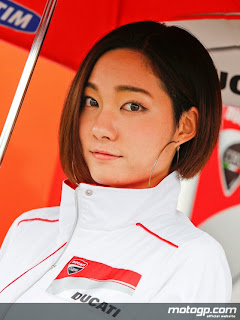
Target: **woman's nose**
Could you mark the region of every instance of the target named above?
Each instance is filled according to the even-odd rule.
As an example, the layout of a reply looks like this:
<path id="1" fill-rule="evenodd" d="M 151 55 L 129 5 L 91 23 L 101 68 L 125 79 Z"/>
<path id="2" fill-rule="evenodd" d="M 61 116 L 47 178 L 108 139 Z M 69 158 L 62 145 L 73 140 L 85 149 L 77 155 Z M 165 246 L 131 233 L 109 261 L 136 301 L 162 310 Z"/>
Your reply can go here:
<path id="1" fill-rule="evenodd" d="M 92 133 L 96 138 L 100 140 L 103 139 L 108 139 L 113 141 L 116 140 L 117 136 L 117 131 L 115 125 L 115 117 L 112 111 L 104 111 L 102 110 L 98 115 L 96 119 L 92 128 Z"/>

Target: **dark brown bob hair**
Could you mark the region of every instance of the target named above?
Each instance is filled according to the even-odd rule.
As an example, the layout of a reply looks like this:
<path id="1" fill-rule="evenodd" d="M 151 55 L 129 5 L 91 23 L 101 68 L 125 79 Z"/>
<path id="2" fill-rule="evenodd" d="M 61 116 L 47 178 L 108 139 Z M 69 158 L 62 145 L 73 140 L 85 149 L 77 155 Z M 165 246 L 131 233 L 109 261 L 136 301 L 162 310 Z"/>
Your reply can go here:
<path id="1" fill-rule="evenodd" d="M 176 170 L 184 178 L 191 178 L 201 171 L 209 158 L 217 141 L 221 121 L 222 105 L 220 85 L 217 73 L 212 60 L 206 49 L 195 37 L 185 30 L 176 26 L 168 26 L 164 24 L 151 21 L 141 21 L 122 26 L 107 34 L 94 45 L 85 58 L 76 74 L 69 91 L 62 114 L 59 133 L 60 158 L 62 167 L 69 180 L 75 184 L 81 182 L 94 183 L 83 156 L 79 135 L 79 119 L 82 107 L 82 100 L 85 86 L 93 68 L 99 58 L 108 51 L 119 48 L 126 48 L 136 50 L 145 55 L 149 61 L 155 74 L 160 80 L 172 101 L 175 121 L 177 127 L 182 114 L 193 106 L 197 108 L 199 112 L 198 126 L 196 136 L 181 146 L 178 164 L 175 156 L 171 165 L 170 171 Z"/>

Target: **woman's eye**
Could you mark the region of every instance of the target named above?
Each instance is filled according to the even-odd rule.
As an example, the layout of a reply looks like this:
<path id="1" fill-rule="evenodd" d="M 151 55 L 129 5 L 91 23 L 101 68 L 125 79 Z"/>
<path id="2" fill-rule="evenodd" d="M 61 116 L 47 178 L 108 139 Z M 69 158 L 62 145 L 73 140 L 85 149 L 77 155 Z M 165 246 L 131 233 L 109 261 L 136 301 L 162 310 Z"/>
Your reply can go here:
<path id="1" fill-rule="evenodd" d="M 133 102 L 132 102 L 125 104 L 124 107 L 125 110 L 130 111 L 136 112 L 145 110 L 147 108 L 145 108 L 141 105 L 137 103 Z"/>
<path id="2" fill-rule="evenodd" d="M 83 104 L 84 106 L 93 107 L 98 106 L 98 102 L 94 99 L 90 97 L 84 97 Z"/>

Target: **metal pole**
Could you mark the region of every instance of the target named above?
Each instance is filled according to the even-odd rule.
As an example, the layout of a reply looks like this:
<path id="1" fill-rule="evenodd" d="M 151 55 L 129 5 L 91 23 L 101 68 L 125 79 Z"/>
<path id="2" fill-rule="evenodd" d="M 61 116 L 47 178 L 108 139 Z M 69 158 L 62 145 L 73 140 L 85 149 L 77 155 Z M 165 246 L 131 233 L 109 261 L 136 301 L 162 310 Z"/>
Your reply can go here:
<path id="1" fill-rule="evenodd" d="M 38 57 L 48 29 L 50 23 L 58 0 L 47 0 L 47 2 L 40 22 L 30 51 L 25 65 L 11 106 L 4 126 L 0 138 L 0 168 L 9 142 L 23 102 L 31 79 Z"/>

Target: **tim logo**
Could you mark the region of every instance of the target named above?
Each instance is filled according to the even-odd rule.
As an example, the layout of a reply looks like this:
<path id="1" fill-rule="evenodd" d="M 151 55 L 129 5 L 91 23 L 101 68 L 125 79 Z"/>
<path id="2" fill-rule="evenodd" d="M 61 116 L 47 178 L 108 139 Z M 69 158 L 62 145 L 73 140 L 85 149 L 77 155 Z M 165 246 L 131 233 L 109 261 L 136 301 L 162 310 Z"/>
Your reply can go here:
<path id="1" fill-rule="evenodd" d="M 73 258 L 70 262 L 67 269 L 68 275 L 74 274 L 83 270 L 88 264 L 88 263 L 83 260 L 79 258 Z"/>
<path id="2" fill-rule="evenodd" d="M 2 25 L 18 31 L 21 31 L 29 33 L 33 33 L 36 31 L 40 21 L 40 16 L 35 13 L 32 11 L 12 1 L 8 0 L 1 0 L 0 3 L 0 25 Z"/>

